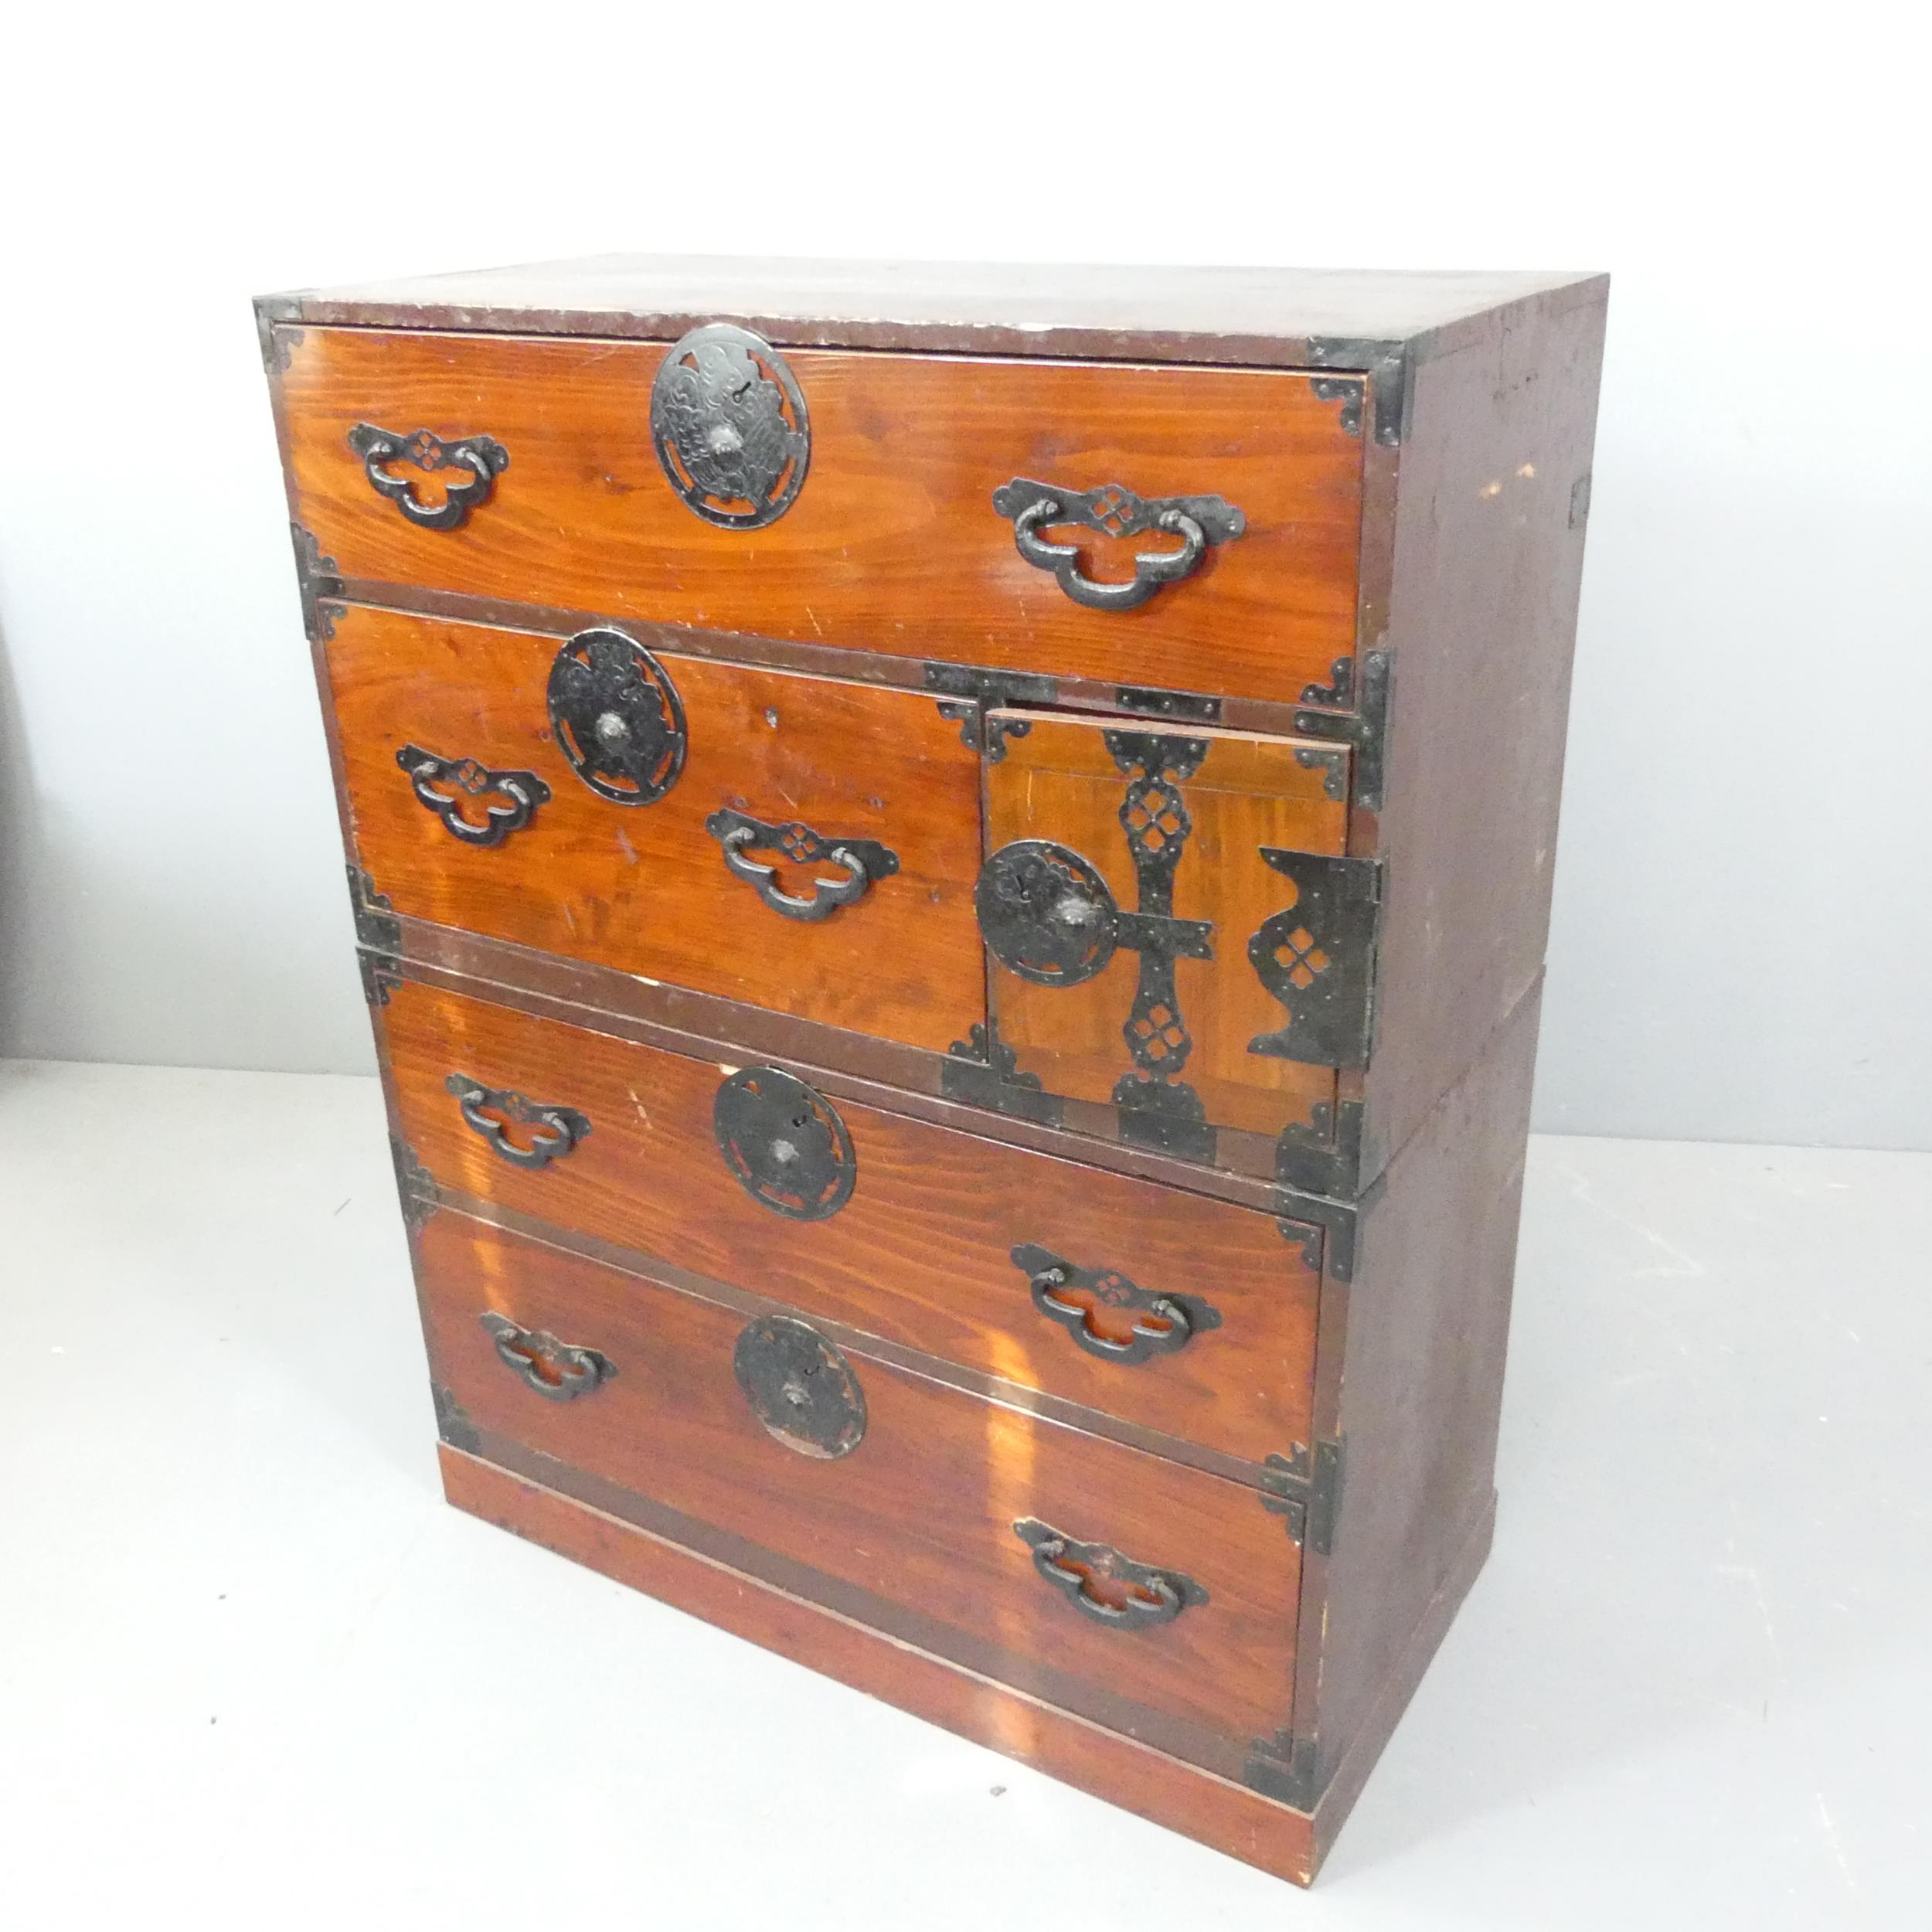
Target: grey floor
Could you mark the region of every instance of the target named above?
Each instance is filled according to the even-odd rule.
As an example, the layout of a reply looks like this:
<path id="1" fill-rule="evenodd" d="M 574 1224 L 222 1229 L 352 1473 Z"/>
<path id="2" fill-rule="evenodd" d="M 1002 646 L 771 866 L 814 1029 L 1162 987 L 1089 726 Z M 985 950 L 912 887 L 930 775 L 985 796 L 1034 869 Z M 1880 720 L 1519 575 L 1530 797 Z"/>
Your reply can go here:
<path id="1" fill-rule="evenodd" d="M 436 1485 L 430 1411 L 376 1087 L 362 1080 L 17 1064 L 0 1067 L 0 1327 L 9 1370 L 0 1400 L 0 1842 L 6 1926 L 550 1931 L 580 1924 L 712 1928 L 1199 1927 L 1746 1928 L 1924 1927 L 1932 1769 L 1932 1156 L 1552 1139 L 1532 1148 L 1493 1557 L 1312 1894 L 1304 1896 L 447 1510 Z"/>

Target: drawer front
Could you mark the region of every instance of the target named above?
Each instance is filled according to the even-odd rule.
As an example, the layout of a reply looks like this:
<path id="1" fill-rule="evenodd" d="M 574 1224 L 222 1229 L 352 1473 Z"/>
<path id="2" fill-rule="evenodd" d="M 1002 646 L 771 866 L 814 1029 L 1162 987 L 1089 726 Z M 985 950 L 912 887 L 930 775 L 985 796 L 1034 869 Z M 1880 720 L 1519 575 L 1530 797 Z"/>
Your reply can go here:
<path id="1" fill-rule="evenodd" d="M 808 415 L 809 459 L 795 498 L 762 528 L 720 527 L 690 508 L 660 460 L 651 433 L 652 395 L 665 345 L 315 328 L 277 332 L 287 366 L 281 379 L 296 515 L 345 576 L 688 626 L 1049 675 L 1294 702 L 1354 650 L 1362 464 L 1362 379 L 1284 372 L 979 359 L 801 349 L 782 352 Z M 1148 500 L 1218 498 L 1240 514 L 1241 533 L 1202 544 L 1192 571 L 1130 609 L 1093 609 L 1063 590 L 1056 558 L 1030 563 L 1018 549 L 1016 518 L 1039 498 L 1026 487 L 996 509 L 994 494 L 1015 483 L 1058 491 L 1062 507 L 1112 485 Z M 1171 529 L 1111 535 L 1122 514 L 1090 500 L 1091 521 L 1043 523 L 1039 540 L 1071 547 L 1086 577 L 1130 582 L 1138 556 L 1186 547 Z M 388 434 L 392 450 L 421 430 L 437 438 L 432 473 L 355 435 L 360 425 Z M 454 482 L 457 515 L 443 514 L 443 482 Z"/>
<path id="2" fill-rule="evenodd" d="M 984 1015 L 985 985 L 971 896 L 979 860 L 978 760 L 932 699 L 907 692 L 696 659 L 648 655 L 615 632 L 570 641 L 350 605 L 324 645 L 359 861 L 397 912 L 940 1053 Z M 600 719 L 624 736 L 614 757 L 596 742 Z M 464 760 L 485 774 L 464 789 Z"/>
<path id="3" fill-rule="evenodd" d="M 1300 1553 L 1252 1491 L 859 1357 L 823 1355 L 794 1328 L 747 1338 L 745 1315 L 444 1212 L 419 1235 L 416 1258 L 433 1374 L 475 1430 L 536 1450 L 913 1614 L 922 1630 L 1003 1652 L 1002 1674 L 1077 1707 L 1127 1703 L 1243 1743 L 1285 1723 L 1292 1684 Z M 1073 1586 L 1043 1575 L 1017 1525 L 1040 1526 L 1066 1539 L 1063 1566 L 1083 1545 L 1106 1547 L 1170 1579 L 1166 1590 L 1142 1580 L 1144 1610 L 1104 1621 L 1080 1609 Z M 784 1433 L 760 1421 L 755 1400 Z"/>
<path id="4" fill-rule="evenodd" d="M 995 713 L 988 730 L 1005 735 L 1005 756 L 986 767 L 985 867 L 979 890 L 979 922 L 992 957 L 992 1006 L 999 1039 L 1015 1055 L 1012 1072 L 1054 1094 L 1121 1106 L 1124 1129 L 1144 1124 L 1141 1138 L 1189 1153 L 1189 1124 L 1227 1127 L 1274 1135 L 1335 1098 L 1327 1039 L 1284 1039 L 1291 1014 L 1262 975 L 1255 940 L 1280 910 L 1297 905 L 1297 887 L 1282 871 L 1359 873 L 1367 862 L 1345 860 L 1347 747 L 1205 729 L 1162 733 L 1060 715 Z M 1334 923 L 1309 895 L 1270 944 L 1307 940 L 1306 980 L 1319 988 L 1362 967 L 1358 934 Z M 1302 989 L 1268 960 L 1270 980 L 1299 1003 Z"/>
<path id="5" fill-rule="evenodd" d="M 1270 1216 L 839 1100 L 826 1104 L 848 1143 L 826 1188 L 804 1167 L 818 1218 L 802 1219 L 775 1192 L 765 1148 L 743 1142 L 735 1162 L 720 1144 L 719 1091 L 737 1072 L 412 982 L 396 988 L 381 1018 L 401 1131 L 416 1155 L 444 1185 L 769 1297 L 889 1341 L 1257 1464 L 1308 1441 L 1318 1280 L 1315 1240 L 1289 1240 Z M 547 1160 L 509 1158 L 556 1128 L 505 1114 L 503 1094 L 579 1114 L 589 1129 Z M 794 1111 L 808 1138 L 828 1117 L 802 1099 Z M 740 1082 L 725 1104 L 727 1125 L 738 1128 Z M 481 1089 L 500 1099 L 464 1109 L 464 1094 Z"/>

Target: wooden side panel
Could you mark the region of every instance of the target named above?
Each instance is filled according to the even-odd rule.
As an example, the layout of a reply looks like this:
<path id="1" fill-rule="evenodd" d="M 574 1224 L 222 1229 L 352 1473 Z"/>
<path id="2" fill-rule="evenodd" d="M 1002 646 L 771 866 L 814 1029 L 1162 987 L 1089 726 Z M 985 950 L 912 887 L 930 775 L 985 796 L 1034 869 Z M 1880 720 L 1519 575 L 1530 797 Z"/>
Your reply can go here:
<path id="1" fill-rule="evenodd" d="M 1305 1885 L 1317 1862 L 1311 1821 L 1251 1791 L 798 1597 L 444 1444 L 440 1450 L 446 1495 L 454 1505 L 717 1626 L 1276 1876 Z"/>
<path id="2" fill-rule="evenodd" d="M 660 1258 L 692 1274 L 737 1285 L 952 1362 L 1257 1463 L 1308 1440 L 1318 1284 L 1301 1244 L 1284 1240 L 1271 1216 L 845 1102 L 838 1104 L 856 1156 L 852 1197 L 826 1220 L 791 1221 L 752 1199 L 728 1171 L 714 1140 L 712 1110 L 724 1069 L 411 982 L 396 988 L 381 1021 L 401 1131 L 417 1157 L 447 1186 Z M 1219 1318 L 1180 1349 L 1130 1366 L 1094 1356 L 1036 1310 L 1013 1248 L 1036 1244 L 1084 1269 L 1118 1268 L 1153 1293 L 1199 1298 Z M 468 1128 L 444 1083 L 451 1073 L 583 1112 L 592 1131 L 569 1155 L 534 1169 L 508 1163 Z"/>
<path id="3" fill-rule="evenodd" d="M 1289 888 L 1257 855 L 1262 845 L 1328 854 L 1342 852 L 1346 835 L 1346 753 L 1338 747 L 1197 727 L 1176 727 L 1172 735 L 1208 747 L 1196 770 L 1172 779 L 1190 821 L 1172 876 L 1173 916 L 1213 924 L 1213 959 L 1179 958 L 1174 967 L 1180 1017 L 1192 1043 L 1179 1075 L 1199 1094 L 1209 1123 L 1273 1135 L 1335 1097 L 1334 1071 L 1250 1053 L 1250 1040 L 1280 1029 L 1286 1016 L 1249 963 L 1247 941 L 1272 912 L 1289 903 Z M 1134 861 L 1123 816 L 1136 772 L 1122 768 L 1100 724 L 1063 715 L 997 714 L 1025 726 L 1025 735 L 1008 735 L 1004 757 L 987 767 L 985 841 L 989 854 L 1012 841 L 1039 838 L 1071 848 L 1100 875 L 1123 910 L 1140 904 Z M 1105 1103 L 1134 1063 L 1123 1031 L 1134 1009 L 1141 955 L 1123 947 L 1097 977 L 1070 987 L 1040 985 L 994 964 L 991 1000 L 1001 1039 L 1048 1092 Z M 1168 835 L 1162 821 L 1145 834 L 1157 844 Z"/>
<path id="4" fill-rule="evenodd" d="M 859 1446 L 835 1459 L 801 1454 L 776 1440 L 753 1413 L 733 1376 L 733 1350 L 747 1323 L 740 1314 L 443 1212 L 419 1233 L 415 1252 L 433 1372 L 474 1429 L 512 1440 L 736 1536 L 978 1644 L 990 1639 L 1015 1661 L 1015 1682 L 1049 1673 L 1057 1689 L 1093 1685 L 1104 1706 L 1138 1705 L 1204 1732 L 1242 1740 L 1278 1722 L 1291 1696 L 1299 1552 L 1250 1490 L 867 1360 L 854 1363 L 867 1416 Z M 1165 1623 L 1103 1622 L 1082 1613 L 1039 1572 L 1014 1524 L 1030 1519 L 1191 1578 L 1206 1595 Z M 505 1364 L 479 1318 L 488 1311 L 604 1354 L 616 1371 L 602 1386 L 568 1401 L 546 1398 Z"/>
<path id="5" fill-rule="evenodd" d="M 1317 1738 L 1325 1777 L 1354 1757 L 1352 1784 L 1358 1786 L 1444 1630 L 1487 1544 L 1540 999 L 1539 988 L 1526 998 L 1394 1162 L 1361 1223 L 1355 1274 L 1338 1337 L 1342 1349 L 1336 1428 L 1346 1444 L 1346 1472 L 1332 1554 L 1315 1565 L 1304 1611 L 1325 1633 L 1312 1707 L 1298 1712 L 1297 1730 Z"/>
<path id="6" fill-rule="evenodd" d="M 1400 468 L 1389 624 L 1394 670 L 1385 811 L 1372 833 L 1387 862 L 1377 978 L 1378 1035 L 1366 1083 L 1362 1184 L 1378 1173 L 1474 1060 L 1540 972 L 1545 954 L 1604 320 L 1600 281 L 1495 318 L 1479 342 L 1420 366 Z"/>
<path id="7" fill-rule="evenodd" d="M 1362 443 L 1342 427 L 1343 400 L 1324 400 L 1302 373 L 791 350 L 785 353 L 807 400 L 812 437 L 809 475 L 791 509 L 767 528 L 735 532 L 702 522 L 672 491 L 651 443 L 648 405 L 663 348 L 655 344 L 331 329 L 279 330 L 295 513 L 344 576 L 905 656 L 1291 702 L 1354 648 Z M 1220 495 L 1246 513 L 1247 534 L 1211 551 L 1194 576 L 1127 613 L 1081 607 L 1016 553 L 1012 524 L 992 509 L 992 492 L 1021 477 L 1080 491 L 1116 482 L 1145 496 Z M 510 455 L 490 498 L 455 530 L 419 529 L 374 491 L 347 437 L 363 420 L 396 432 L 494 437 Z M 1090 575 L 1131 578 L 1134 551 L 1171 543 L 1079 533 Z M 1360 379 L 1341 379 L 1359 410 Z"/>
<path id="8" fill-rule="evenodd" d="M 985 1007 L 972 890 L 978 866 L 978 758 L 931 699 L 908 692 L 682 657 L 660 659 L 683 705 L 689 748 L 682 775 L 655 804 L 613 803 L 583 782 L 557 745 L 546 699 L 556 639 L 352 605 L 323 647 L 339 726 L 347 794 L 359 861 L 397 912 L 939 1052 L 965 1036 Z M 769 823 L 801 821 L 824 835 L 877 839 L 896 854 L 899 869 L 815 923 L 782 917 L 728 872 L 706 818 L 727 805 Z M 417 797 L 396 753 L 411 743 L 444 757 L 535 773 L 550 791 L 526 826 L 491 848 L 463 843 Z M 791 865 L 768 851 L 782 890 L 804 897 L 836 867 Z"/>

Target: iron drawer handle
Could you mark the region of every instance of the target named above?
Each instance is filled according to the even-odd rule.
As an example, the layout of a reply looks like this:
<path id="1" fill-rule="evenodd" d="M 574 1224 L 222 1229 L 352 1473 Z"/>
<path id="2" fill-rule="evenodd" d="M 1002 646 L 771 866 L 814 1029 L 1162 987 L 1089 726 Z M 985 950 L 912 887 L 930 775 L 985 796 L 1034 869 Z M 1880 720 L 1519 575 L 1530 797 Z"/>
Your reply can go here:
<path id="1" fill-rule="evenodd" d="M 1077 1609 L 1093 1619 L 1118 1628 L 1148 1628 L 1171 1622 L 1188 1607 L 1208 1602 L 1207 1590 L 1185 1574 L 1138 1563 L 1111 1546 L 1078 1541 L 1035 1519 L 1015 1522 L 1014 1532 L 1032 1549 L 1034 1566 L 1040 1575 L 1060 1589 Z"/>
<path id="2" fill-rule="evenodd" d="M 1066 594 L 1084 607 L 1124 611 L 1145 604 L 1162 586 L 1185 579 L 1199 566 L 1209 546 L 1230 540 L 1245 531 L 1245 514 L 1218 496 L 1144 498 L 1122 486 L 1110 484 L 1088 492 L 1073 492 L 1024 478 L 1016 478 L 993 493 L 994 508 L 1013 522 L 1016 548 L 1029 565 L 1051 572 Z M 1134 578 L 1124 583 L 1098 583 L 1080 573 L 1077 547 L 1049 541 L 1039 532 L 1049 527 L 1070 523 L 1121 538 L 1154 529 L 1181 537 L 1181 549 L 1137 553 Z"/>
<path id="3" fill-rule="evenodd" d="M 706 821 L 706 832 L 720 842 L 726 866 L 733 876 L 751 884 L 766 906 L 792 920 L 815 923 L 861 899 L 874 881 L 896 873 L 900 862 L 896 853 L 877 842 L 862 838 L 828 838 L 802 823 L 769 824 L 727 808 L 715 811 Z M 756 849 L 779 852 L 796 865 L 831 864 L 840 868 L 841 877 L 818 879 L 809 899 L 786 893 L 776 885 L 777 866 L 761 863 L 748 855 Z"/>
<path id="4" fill-rule="evenodd" d="M 508 467 L 510 457 L 502 444 L 483 434 L 446 441 L 423 428 L 404 437 L 366 422 L 355 424 L 347 437 L 352 450 L 362 457 L 367 479 L 382 496 L 395 503 L 406 519 L 421 528 L 443 530 L 460 528 L 473 509 L 489 500 L 495 477 Z M 410 462 L 426 474 L 456 467 L 469 471 L 467 479 L 449 485 L 441 502 L 431 505 L 417 497 L 412 479 L 389 474 L 385 464 Z"/>
<path id="5" fill-rule="evenodd" d="M 463 842 L 487 848 L 500 845 L 510 834 L 527 826 L 536 810 L 553 796 L 546 782 L 527 770 L 493 770 L 468 757 L 451 760 L 410 743 L 398 750 L 396 762 L 409 777 L 417 801 L 440 817 L 447 832 Z M 480 825 L 465 816 L 465 801 L 485 801 L 485 817 Z M 507 803 L 486 802 L 497 796 Z"/>
<path id="6" fill-rule="evenodd" d="M 1179 1352 L 1197 1332 L 1219 1326 L 1219 1314 L 1196 1297 L 1185 1300 L 1146 1290 L 1115 1268 L 1083 1269 L 1036 1245 L 1022 1243 L 1012 1249 L 1010 1260 L 1028 1275 L 1032 1299 L 1041 1313 L 1066 1328 L 1079 1346 L 1093 1355 L 1127 1366 L 1145 1362 L 1155 1355 Z M 1101 1308 L 1132 1311 L 1131 1335 L 1126 1340 L 1114 1339 L 1094 1327 L 1094 1315 Z M 1091 1306 L 1066 1294 L 1068 1289 L 1091 1295 Z"/>
<path id="7" fill-rule="evenodd" d="M 567 1401 L 593 1391 L 617 1373 L 614 1365 L 595 1349 L 563 1342 L 548 1332 L 526 1330 L 508 1317 L 487 1311 L 480 1316 L 481 1323 L 494 1339 L 498 1358 L 536 1392 L 553 1400 Z"/>
<path id="8" fill-rule="evenodd" d="M 457 1100 L 464 1122 L 508 1163 L 527 1168 L 539 1168 L 572 1151 L 591 1131 L 591 1124 L 583 1114 L 565 1106 L 532 1103 L 519 1094 L 505 1090 L 494 1090 L 464 1074 L 453 1072 L 445 1081 L 446 1090 Z M 509 1138 L 509 1125 L 512 1123 L 531 1128 L 530 1145 L 521 1147 Z"/>

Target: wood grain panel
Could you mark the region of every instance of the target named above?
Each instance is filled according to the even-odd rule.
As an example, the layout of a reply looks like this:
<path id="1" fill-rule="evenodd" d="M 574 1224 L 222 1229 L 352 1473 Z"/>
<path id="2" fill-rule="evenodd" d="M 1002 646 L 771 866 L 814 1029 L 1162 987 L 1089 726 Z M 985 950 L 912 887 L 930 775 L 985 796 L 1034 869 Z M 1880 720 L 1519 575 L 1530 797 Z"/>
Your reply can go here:
<path id="1" fill-rule="evenodd" d="M 1338 1816 L 1315 1818 L 920 1648 L 444 1444 L 439 1448 L 446 1495 L 454 1506 L 792 1660 L 1260 1869 L 1305 1886 Z"/>
<path id="2" fill-rule="evenodd" d="M 1299 1552 L 1252 1491 L 869 1361 L 857 1366 L 869 1419 L 859 1447 L 835 1461 L 801 1455 L 775 1441 L 752 1413 L 733 1377 L 733 1351 L 745 1323 L 736 1313 L 444 1212 L 419 1234 L 415 1253 L 433 1372 L 476 1428 L 515 1441 L 705 1522 L 1053 1673 L 1213 1733 L 1243 1740 L 1281 1725 L 1291 1692 Z M 1192 1578 L 1207 1597 L 1161 1626 L 1107 1625 L 1080 1613 L 1040 1574 L 1012 1525 L 1029 1517 Z M 616 1375 L 588 1394 L 564 1402 L 539 1395 L 503 1363 L 479 1316 L 488 1311 L 604 1355 Z"/>
<path id="3" fill-rule="evenodd" d="M 809 474 L 795 504 L 770 526 L 745 532 L 708 525 L 676 498 L 659 466 L 648 433 L 649 395 L 664 348 L 645 343 L 332 329 L 279 332 L 295 514 L 344 576 L 681 624 L 1029 672 L 1292 702 L 1354 650 L 1363 444 L 1342 427 L 1342 402 L 1322 399 L 1300 372 L 790 350 L 786 355 L 806 397 L 813 437 Z M 1246 512 L 1247 534 L 1213 550 L 1192 577 L 1124 614 L 1083 608 L 1019 556 L 992 492 L 1017 476 L 1083 489 L 1116 482 L 1146 496 L 1218 493 Z M 510 453 L 490 500 L 454 531 L 420 529 L 374 491 L 346 437 L 362 420 L 400 433 L 494 436 Z M 1079 535 L 1091 576 L 1131 577 L 1133 551 L 1168 543 Z"/>
<path id="4" fill-rule="evenodd" d="M 684 770 L 666 796 L 651 805 L 617 804 L 597 794 L 575 774 L 551 731 L 545 695 L 556 639 L 352 605 L 325 645 L 359 861 L 398 912 L 941 1053 L 983 1015 L 985 993 L 971 893 L 978 866 L 978 759 L 931 699 L 906 692 L 680 657 L 662 659 L 683 702 L 690 747 Z M 900 870 L 816 923 L 784 918 L 728 872 L 706 818 L 727 804 L 770 822 L 801 820 L 822 832 L 881 840 L 899 856 Z M 551 791 L 526 826 L 490 849 L 462 843 L 416 797 L 396 754 L 410 743 L 444 757 L 536 772 Z M 801 896 L 830 867 L 780 866 L 780 886 Z"/>
<path id="5" fill-rule="evenodd" d="M 400 1128 L 419 1158 L 446 1185 L 847 1324 L 859 1330 L 1257 1463 L 1308 1440 L 1318 1277 L 1270 1216 L 851 1104 L 838 1104 L 857 1155 L 857 1184 L 847 1205 L 822 1222 L 789 1221 L 751 1198 L 727 1171 L 713 1136 L 712 1111 L 722 1069 L 412 982 L 396 988 L 382 1019 Z M 1117 1267 L 1154 1293 L 1199 1297 L 1221 1318 L 1179 1350 L 1131 1366 L 1091 1355 L 1036 1309 L 1011 1250 L 1022 1243 L 1040 1245 L 1083 1268 Z M 444 1081 L 453 1072 L 586 1114 L 593 1131 L 569 1155 L 533 1171 L 508 1163 L 465 1126 Z"/>
<path id="6" fill-rule="evenodd" d="M 1345 783 L 1330 787 L 1328 758 L 1346 757 L 1338 747 L 1184 726 L 1175 733 L 1209 747 L 1193 776 L 1177 781 L 1192 822 L 1173 876 L 1173 916 L 1212 923 L 1213 958 L 1175 961 L 1175 994 L 1193 1046 L 1179 1076 L 1200 1094 L 1209 1123 L 1274 1134 L 1335 1097 L 1334 1071 L 1248 1053 L 1250 1039 L 1280 1028 L 1286 1015 L 1254 973 L 1246 951 L 1249 937 L 1287 898 L 1284 881 L 1258 858 L 1260 845 L 1339 854 L 1346 837 Z M 1029 726 L 1024 736 L 1008 736 L 1005 757 L 986 768 L 985 842 L 989 854 L 1012 840 L 1045 839 L 1071 848 L 1095 867 L 1124 910 L 1139 905 L 1134 863 L 1121 816 L 1130 780 L 1107 746 L 1107 727 L 1086 718 L 1014 713 Z M 1141 956 L 1122 947 L 1097 977 L 1073 987 L 1043 987 L 994 965 L 991 997 L 1000 1037 L 1049 1092 L 1104 1103 L 1133 1063 L 1122 1030 L 1134 1005 Z"/>

